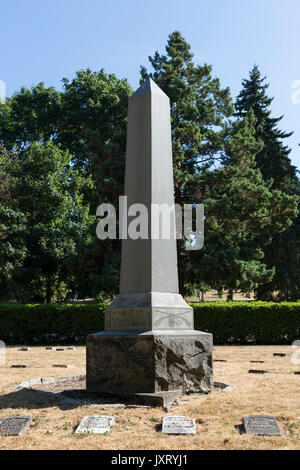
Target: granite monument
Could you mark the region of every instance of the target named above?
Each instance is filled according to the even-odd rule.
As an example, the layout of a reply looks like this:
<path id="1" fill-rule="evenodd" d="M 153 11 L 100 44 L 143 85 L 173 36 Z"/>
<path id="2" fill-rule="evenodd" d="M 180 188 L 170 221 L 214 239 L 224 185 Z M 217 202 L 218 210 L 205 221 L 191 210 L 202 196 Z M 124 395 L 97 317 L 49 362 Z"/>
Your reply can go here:
<path id="1" fill-rule="evenodd" d="M 120 293 L 105 312 L 105 331 L 91 334 L 87 337 L 87 390 L 93 392 L 141 394 L 156 394 L 173 391 L 210 393 L 213 385 L 213 338 L 211 334 L 194 330 L 193 310 L 178 292 L 177 243 L 176 236 L 166 239 L 150 237 L 146 239 L 132 239 L 124 237 L 122 241 L 122 251 Z M 150 233 L 152 222 L 152 213 L 151 208 L 153 204 L 174 204 L 174 194 L 170 107 L 169 98 L 150 78 L 133 94 L 129 101 L 125 188 L 128 205 L 143 204 L 148 208 Z"/>

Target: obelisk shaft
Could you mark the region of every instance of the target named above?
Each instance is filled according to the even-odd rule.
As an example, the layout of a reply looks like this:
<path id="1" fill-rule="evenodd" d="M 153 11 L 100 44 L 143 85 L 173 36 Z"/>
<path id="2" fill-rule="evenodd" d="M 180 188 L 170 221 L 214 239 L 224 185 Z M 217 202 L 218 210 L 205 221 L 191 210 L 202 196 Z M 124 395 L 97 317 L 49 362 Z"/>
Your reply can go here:
<path id="1" fill-rule="evenodd" d="M 130 212 L 132 207 L 142 203 L 146 209 L 148 225 L 148 237 L 142 238 L 129 236 L 122 241 L 122 253 L 120 293 L 105 313 L 105 330 L 113 331 L 194 330 L 193 310 L 184 300 L 178 291 L 177 242 L 175 234 L 174 188 L 171 131 L 170 104 L 169 97 L 149 78 L 129 100 L 129 106 L 125 186 L 125 196 L 127 196 L 127 210 L 132 215 L 128 219 L 128 229 L 135 218 L 135 214 Z"/>
<path id="2" fill-rule="evenodd" d="M 174 203 L 174 190 L 171 134 L 170 107 L 169 99 L 155 83 L 150 79 L 132 96 L 129 103 L 125 187 L 125 195 L 128 199 L 128 207 L 134 204 L 144 204 L 147 208 L 149 216 L 149 240 L 123 240 L 122 249 L 122 259 L 120 293 L 155 292 L 178 293 L 177 251 L 176 244 L 176 239 L 151 239 L 152 220 L 151 215 L 152 204 L 160 205 L 167 204 L 170 208 Z"/>

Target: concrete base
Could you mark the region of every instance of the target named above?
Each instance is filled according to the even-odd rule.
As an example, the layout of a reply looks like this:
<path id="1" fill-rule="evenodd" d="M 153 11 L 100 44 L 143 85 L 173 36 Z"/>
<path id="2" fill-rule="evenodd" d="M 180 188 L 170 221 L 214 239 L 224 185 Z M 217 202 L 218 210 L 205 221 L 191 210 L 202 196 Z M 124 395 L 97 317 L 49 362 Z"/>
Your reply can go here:
<path id="1" fill-rule="evenodd" d="M 178 391 L 185 393 L 199 392 L 208 393 L 212 390 L 213 384 L 212 356 L 213 352 L 213 338 L 211 334 L 193 330 L 170 331 L 128 332 L 119 332 L 107 331 L 89 335 L 87 339 L 87 391 L 94 392 L 145 394 L 155 394 L 163 392 Z"/>
<path id="2" fill-rule="evenodd" d="M 174 404 L 182 395 L 181 390 L 174 390 L 174 391 L 155 393 L 147 393 L 109 392 L 95 392 L 91 394 L 94 395 L 98 398 L 100 397 L 106 400 L 112 400 L 118 403 L 123 403 L 127 405 L 146 406 L 167 408 Z"/>

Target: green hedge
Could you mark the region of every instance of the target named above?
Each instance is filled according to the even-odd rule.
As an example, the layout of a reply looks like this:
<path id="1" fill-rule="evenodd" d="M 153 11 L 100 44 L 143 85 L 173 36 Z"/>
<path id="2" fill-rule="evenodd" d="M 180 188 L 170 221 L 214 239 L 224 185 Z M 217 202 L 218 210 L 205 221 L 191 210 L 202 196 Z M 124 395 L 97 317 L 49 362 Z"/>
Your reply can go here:
<path id="1" fill-rule="evenodd" d="M 93 304 L 64 304 L 36 305 L 6 304 L 0 303 L 0 340 L 4 341 L 7 345 L 33 344 L 84 344 L 88 333 L 100 331 L 104 329 L 104 313 L 105 305 L 101 306 Z"/>
<path id="2" fill-rule="evenodd" d="M 292 344 L 296 339 L 300 340 L 300 302 L 294 303 L 244 302 L 237 302 L 223 303 L 214 303 L 190 304 L 194 307 L 195 317 L 195 329 L 213 333 L 214 337 L 214 344 L 237 344 L 244 345 L 249 344 L 272 345 L 279 344 L 277 345 Z"/>
<path id="3" fill-rule="evenodd" d="M 300 338 L 300 303 L 228 302 L 191 304 L 194 308 L 195 318 L 195 329 L 214 333 L 214 344 L 263 344 L 267 345 L 276 344 L 290 344 Z M 25 344 L 32 345 L 45 344 L 84 344 L 86 336 L 90 333 L 104 330 L 104 315 L 105 305 L 85 304 L 24 305 L 20 304 L 6 304 L 0 303 L 0 339 L 8 345 Z"/>

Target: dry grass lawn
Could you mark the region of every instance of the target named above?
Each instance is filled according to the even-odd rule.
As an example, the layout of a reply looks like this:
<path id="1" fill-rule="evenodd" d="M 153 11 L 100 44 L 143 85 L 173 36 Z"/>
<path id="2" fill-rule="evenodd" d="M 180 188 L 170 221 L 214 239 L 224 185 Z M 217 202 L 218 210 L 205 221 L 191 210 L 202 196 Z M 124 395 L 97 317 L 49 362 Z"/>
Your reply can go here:
<path id="1" fill-rule="evenodd" d="M 227 363 L 215 362 L 215 381 L 225 382 L 237 385 L 233 391 L 189 400 L 173 410 L 169 415 L 183 415 L 197 419 L 197 436 L 176 436 L 164 435 L 157 429 L 166 413 L 160 408 L 144 409 L 106 408 L 99 406 L 92 407 L 68 405 L 46 397 L 33 397 L 30 391 L 17 391 L 15 385 L 22 381 L 37 377 L 50 377 L 85 373 L 85 348 L 79 347 L 72 351 L 47 351 L 42 347 L 31 348 L 29 352 L 22 352 L 15 348 L 7 348 L 6 364 L 0 366 L 0 418 L 16 415 L 32 416 L 34 425 L 20 437 L 10 437 L 0 436 L 0 449 L 110 449 L 114 450 L 145 449 L 163 450 L 176 449 L 300 449 L 300 376 L 292 373 L 300 367 L 293 364 L 290 355 L 295 351 L 290 347 L 268 346 L 230 347 L 215 347 L 215 359 L 227 359 Z M 251 414 L 269 414 L 277 416 L 283 437 L 265 437 L 246 435 L 240 435 L 235 426 L 241 424 L 242 417 Z M 109 435 L 98 436 L 94 435 L 82 436 L 73 434 L 74 429 L 84 416 L 93 414 L 112 415 L 116 418 L 116 424 Z M 269 369 L 272 374 L 262 375 L 248 374 L 248 369 Z M 52 364 L 67 364 L 75 366 L 71 369 L 53 369 Z M 35 366 L 28 369 L 10 369 L 12 364 L 21 364 Z M 273 352 L 282 352 L 290 354 L 285 358 L 273 357 Z M 250 360 L 264 360 L 264 364 L 251 364 Z"/>

